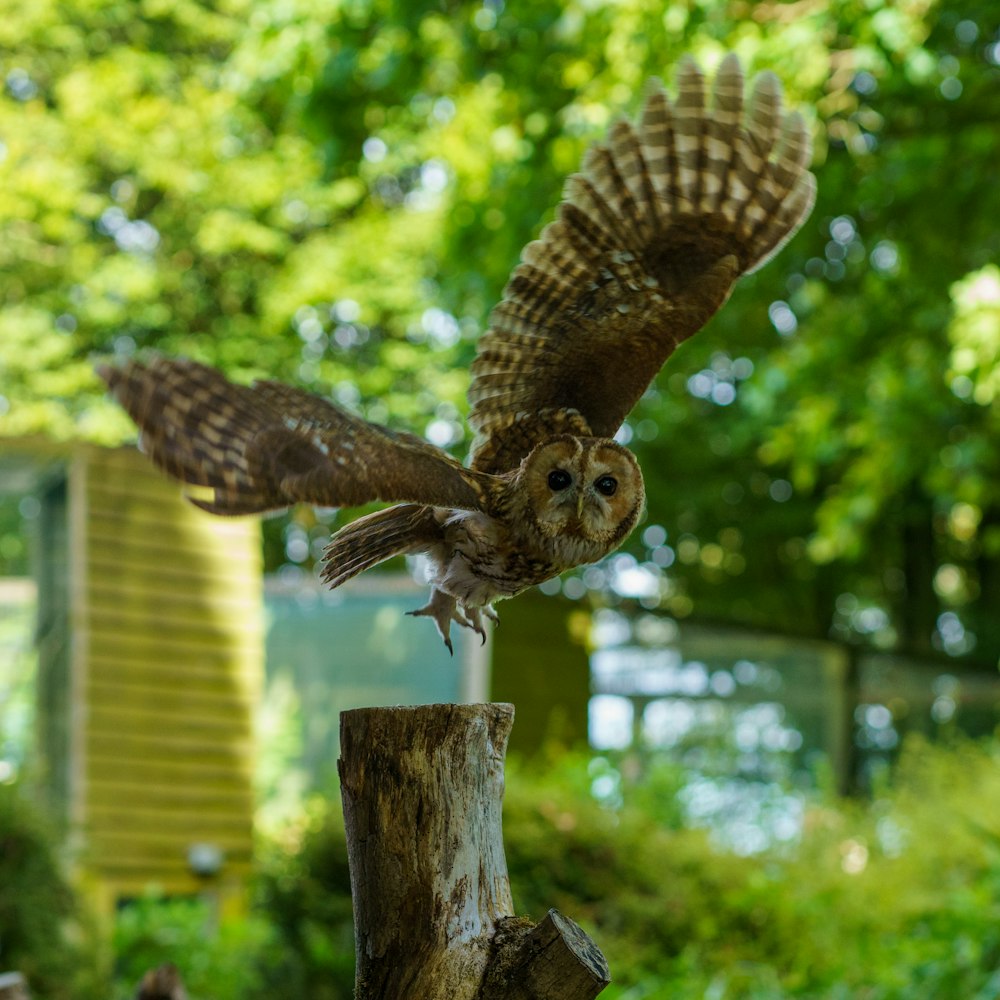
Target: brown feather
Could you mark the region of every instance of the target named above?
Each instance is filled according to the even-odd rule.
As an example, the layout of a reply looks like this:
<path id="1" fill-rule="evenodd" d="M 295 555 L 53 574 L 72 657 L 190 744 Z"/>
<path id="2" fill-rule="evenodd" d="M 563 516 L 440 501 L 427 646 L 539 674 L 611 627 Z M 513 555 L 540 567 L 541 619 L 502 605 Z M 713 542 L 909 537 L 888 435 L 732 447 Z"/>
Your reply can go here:
<path id="1" fill-rule="evenodd" d="M 488 478 L 465 468 L 441 450 L 414 435 L 369 423 L 310 393 L 274 382 L 261 382 L 249 387 L 232 384 L 216 370 L 192 361 L 155 358 L 147 363 L 132 361 L 120 367 L 105 366 L 99 370 L 112 392 L 141 428 L 141 445 L 155 464 L 182 482 L 214 489 L 213 499 L 191 498 L 196 505 L 215 514 L 240 514 L 285 508 L 299 501 L 326 506 L 354 506 L 373 501 L 405 501 L 472 510 L 480 509 Z"/>
<path id="2" fill-rule="evenodd" d="M 641 516 L 646 491 L 636 457 L 610 439 L 676 345 L 700 329 L 724 302 L 738 278 L 766 261 L 800 227 L 814 200 L 808 133 L 799 116 L 782 114 L 780 85 L 772 74 L 758 76 L 745 103 L 743 78 L 737 59 L 724 59 L 709 95 L 697 65 L 685 59 L 677 69 L 678 94 L 672 103 L 659 85 L 650 89 L 637 125 L 619 119 L 567 183 L 555 219 L 523 250 L 472 364 L 470 424 L 477 433 L 469 469 L 419 437 L 370 423 L 315 395 L 271 381 L 236 386 L 215 370 L 193 362 L 158 359 L 98 370 L 140 427 L 142 444 L 157 465 L 180 480 L 212 492 L 192 501 L 215 514 L 251 513 L 306 502 L 324 506 L 353 506 L 375 500 L 398 505 L 363 517 L 336 533 L 324 554 L 323 578 L 332 588 L 398 553 L 423 552 L 433 590 L 428 604 L 414 613 L 431 617 L 449 649 L 454 621 L 485 636 L 484 619 L 497 618 L 491 604 L 574 566 L 599 559 L 620 545 Z"/>
<path id="3" fill-rule="evenodd" d="M 335 588 L 360 573 L 394 556 L 416 551 L 443 540 L 443 533 L 431 507 L 407 504 L 390 507 L 359 518 L 334 534 L 323 555 L 324 568 L 322 578 L 331 588 Z"/>
<path id="4" fill-rule="evenodd" d="M 690 59 L 678 67 L 678 96 L 672 103 L 659 86 L 650 91 L 637 126 L 616 121 L 605 140 L 586 155 L 582 172 L 569 178 L 556 220 L 527 246 L 480 341 L 472 370 L 470 423 L 477 433 L 471 462 L 475 468 L 496 474 L 512 469 L 549 431 L 549 421 L 532 421 L 541 410 L 571 409 L 595 436 L 612 436 L 676 346 L 701 328 L 726 299 L 738 277 L 760 266 L 790 238 L 808 215 L 814 196 L 814 179 L 808 172 L 809 136 L 799 116 L 782 114 L 780 85 L 771 73 L 758 77 L 744 106 L 744 82 L 737 58 L 729 56 L 721 64 L 707 102 L 704 78 Z M 504 435 L 502 447 L 491 438 Z"/>

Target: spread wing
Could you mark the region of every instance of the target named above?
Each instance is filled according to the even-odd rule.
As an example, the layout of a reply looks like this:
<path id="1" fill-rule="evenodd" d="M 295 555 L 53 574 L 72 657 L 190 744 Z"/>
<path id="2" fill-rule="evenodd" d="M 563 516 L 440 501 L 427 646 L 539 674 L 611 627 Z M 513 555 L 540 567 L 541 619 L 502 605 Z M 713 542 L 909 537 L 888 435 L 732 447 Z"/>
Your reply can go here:
<path id="1" fill-rule="evenodd" d="M 612 436 L 677 345 L 700 329 L 725 301 L 738 277 L 762 265 L 790 238 L 806 218 L 814 202 L 815 178 L 807 171 L 811 140 L 799 114 L 782 115 L 780 83 L 772 73 L 758 75 L 746 105 L 742 72 L 735 55 L 722 62 L 707 105 L 703 77 L 694 62 L 686 59 L 678 69 L 678 95 L 673 104 L 658 84 L 650 92 L 637 126 L 621 120 L 611 128 L 606 142 L 590 149 L 581 173 L 570 176 L 555 220 L 524 250 L 480 343 L 472 369 L 470 425 L 476 430 L 472 467 L 496 473 L 515 467 L 533 444 L 552 434 L 551 424 L 571 420 L 598 436 Z"/>
<path id="2" fill-rule="evenodd" d="M 483 483 L 493 478 L 473 472 L 416 435 L 391 430 L 348 413 L 318 396 L 276 382 L 259 382 L 247 387 L 229 382 L 219 371 L 192 361 L 155 358 L 146 363 L 131 361 L 120 367 L 104 366 L 97 370 L 116 398 L 141 428 L 141 446 L 158 467 L 185 483 L 213 490 L 211 498 L 191 498 L 196 505 L 215 514 L 240 514 L 285 508 L 299 501 L 325 506 L 352 506 L 374 501 L 398 501 L 475 510 L 481 507 Z"/>

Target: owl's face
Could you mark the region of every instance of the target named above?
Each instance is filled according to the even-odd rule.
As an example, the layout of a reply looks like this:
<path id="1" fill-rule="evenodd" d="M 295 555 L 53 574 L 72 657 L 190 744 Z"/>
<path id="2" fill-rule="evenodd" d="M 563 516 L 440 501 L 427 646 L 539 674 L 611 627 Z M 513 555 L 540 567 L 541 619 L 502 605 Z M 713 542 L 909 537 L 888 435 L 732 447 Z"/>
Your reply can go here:
<path id="1" fill-rule="evenodd" d="M 560 435 L 536 447 L 523 462 L 519 476 L 521 488 L 527 493 L 529 515 L 542 535 L 578 540 L 587 544 L 590 561 L 617 547 L 635 526 L 644 502 L 643 480 L 637 461 L 631 452 L 611 440 Z"/>

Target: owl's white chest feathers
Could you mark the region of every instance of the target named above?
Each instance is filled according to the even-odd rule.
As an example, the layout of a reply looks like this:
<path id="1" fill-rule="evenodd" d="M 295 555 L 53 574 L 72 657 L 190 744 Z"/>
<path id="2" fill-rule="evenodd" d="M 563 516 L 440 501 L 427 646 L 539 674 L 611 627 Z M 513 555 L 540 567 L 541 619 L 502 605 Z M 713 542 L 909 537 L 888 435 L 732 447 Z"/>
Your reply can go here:
<path id="1" fill-rule="evenodd" d="M 546 553 L 513 537 L 507 525 L 485 513 L 442 510 L 438 512 L 444 528 L 444 542 L 426 551 L 431 567 L 431 583 L 438 589 L 454 597 L 465 606 L 483 607 L 498 599 L 513 596 L 528 587 L 546 580 L 565 568 Z"/>

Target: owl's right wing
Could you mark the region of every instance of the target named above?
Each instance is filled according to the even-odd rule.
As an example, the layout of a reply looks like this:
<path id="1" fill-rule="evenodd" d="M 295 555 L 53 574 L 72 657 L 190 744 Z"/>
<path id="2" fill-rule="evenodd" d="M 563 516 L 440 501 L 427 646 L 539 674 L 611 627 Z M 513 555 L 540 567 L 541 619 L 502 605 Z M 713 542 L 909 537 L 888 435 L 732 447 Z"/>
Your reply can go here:
<path id="1" fill-rule="evenodd" d="M 299 502 L 331 507 L 354 506 L 374 501 L 405 502 L 473 510 L 482 509 L 484 486 L 493 478 L 467 469 L 440 449 L 414 435 L 370 423 L 313 394 L 268 380 L 248 386 L 231 383 L 219 371 L 191 360 L 155 358 L 145 363 L 134 359 L 121 366 L 100 366 L 98 372 L 141 430 L 140 445 L 158 467 L 184 483 L 213 490 L 209 498 L 190 497 L 193 503 L 212 513 L 233 515 L 281 509 Z"/>
<path id="2" fill-rule="evenodd" d="M 791 237 L 807 217 L 814 201 L 815 179 L 808 171 L 811 141 L 799 114 L 783 115 L 780 84 L 772 73 L 758 75 L 745 107 L 743 76 L 736 56 L 728 56 L 719 67 L 709 104 L 702 75 L 692 60 L 683 61 L 678 70 L 678 95 L 673 104 L 659 85 L 651 90 L 637 126 L 621 120 L 611 128 L 606 142 L 590 149 L 581 172 L 570 177 L 557 216 L 524 251 L 482 338 L 472 368 L 470 424 L 476 432 L 472 467 L 495 473 L 514 468 L 535 443 L 561 430 L 611 437 L 677 345 L 700 329 L 725 301 L 738 277 L 762 265 Z"/>

